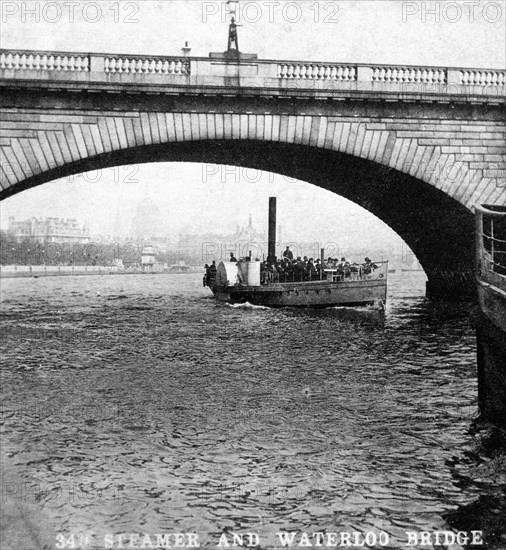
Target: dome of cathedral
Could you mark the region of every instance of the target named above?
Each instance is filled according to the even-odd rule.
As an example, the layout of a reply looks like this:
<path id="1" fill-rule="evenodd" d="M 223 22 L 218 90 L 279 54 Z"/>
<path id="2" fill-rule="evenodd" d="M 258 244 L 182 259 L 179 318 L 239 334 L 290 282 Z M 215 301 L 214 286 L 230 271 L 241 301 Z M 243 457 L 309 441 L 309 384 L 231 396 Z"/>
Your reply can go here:
<path id="1" fill-rule="evenodd" d="M 151 197 L 145 197 L 142 201 L 137 204 L 136 210 L 137 216 L 156 216 L 160 214 L 159 208 L 156 204 Z"/>

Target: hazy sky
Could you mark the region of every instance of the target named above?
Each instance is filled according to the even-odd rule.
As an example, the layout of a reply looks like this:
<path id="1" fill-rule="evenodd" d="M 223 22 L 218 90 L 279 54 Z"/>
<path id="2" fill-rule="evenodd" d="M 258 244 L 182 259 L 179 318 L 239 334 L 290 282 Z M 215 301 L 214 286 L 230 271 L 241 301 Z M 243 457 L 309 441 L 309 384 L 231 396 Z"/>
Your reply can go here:
<path id="1" fill-rule="evenodd" d="M 505 30 L 506 6 L 504 1 L 457 1 L 346 0 L 240 0 L 239 20 L 244 26 L 239 29 L 241 50 L 258 53 L 260 58 L 327 60 L 337 62 L 405 63 L 478 67 L 504 67 L 506 53 Z M 210 51 L 222 51 L 226 48 L 227 26 L 224 9 L 225 2 L 220 0 L 102 0 L 95 2 L 88 0 L 59 1 L 60 9 L 53 0 L 0 0 L 2 11 L 1 47 L 79 51 L 93 51 L 176 55 L 185 42 L 189 40 L 193 55 L 207 56 Z"/>
<path id="2" fill-rule="evenodd" d="M 0 207 L 3 228 L 10 214 L 20 219 L 32 216 L 70 216 L 89 221 L 95 232 L 111 232 L 116 212 L 128 223 L 138 201 L 142 199 L 149 181 L 151 195 L 159 204 L 173 233 L 192 226 L 198 231 L 233 228 L 237 224 L 245 225 L 250 211 L 260 227 L 266 223 L 266 201 L 270 193 L 279 196 L 279 218 L 288 238 L 316 239 L 319 232 L 343 234 L 346 230 L 356 240 L 396 239 L 394 234 L 375 218 L 344 199 L 303 182 L 288 182 L 280 176 L 249 171 L 226 172 L 222 169 L 212 176 L 200 165 L 174 163 L 112 169 L 50 183 L 3 201 Z M 504 68 L 506 55 L 506 5 L 505 1 L 421 2 L 385 1 L 241 0 L 239 37 L 242 51 L 257 53 L 260 58 L 326 60 L 336 62 L 360 62 Z M 119 52 L 141 54 L 177 54 L 185 41 L 189 41 L 193 55 L 206 56 L 211 51 L 222 51 L 226 48 L 227 28 L 223 2 L 194 0 L 90 1 L 20 1 L 0 0 L 1 12 L 0 46 L 4 48 L 81 51 Z"/>

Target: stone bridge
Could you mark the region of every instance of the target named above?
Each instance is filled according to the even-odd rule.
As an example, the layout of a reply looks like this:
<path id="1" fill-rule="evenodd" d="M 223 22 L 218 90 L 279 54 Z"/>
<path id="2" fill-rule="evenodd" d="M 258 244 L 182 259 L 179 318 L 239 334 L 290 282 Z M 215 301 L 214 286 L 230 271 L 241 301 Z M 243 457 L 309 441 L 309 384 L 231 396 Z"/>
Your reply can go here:
<path id="1" fill-rule="evenodd" d="M 474 240 L 473 204 L 506 205 L 506 157 L 505 70 L 258 60 L 255 55 L 212 54 L 208 57 L 190 57 L 187 49 L 178 57 L 0 50 L 1 98 L 0 139 L 1 199 L 29 188 L 71 174 L 118 165 L 164 161 L 205 162 L 251 167 L 287 175 L 326 188 L 361 205 L 393 228 L 413 250 L 429 277 L 428 289 L 435 293 L 462 293 L 474 289 L 473 268 Z"/>

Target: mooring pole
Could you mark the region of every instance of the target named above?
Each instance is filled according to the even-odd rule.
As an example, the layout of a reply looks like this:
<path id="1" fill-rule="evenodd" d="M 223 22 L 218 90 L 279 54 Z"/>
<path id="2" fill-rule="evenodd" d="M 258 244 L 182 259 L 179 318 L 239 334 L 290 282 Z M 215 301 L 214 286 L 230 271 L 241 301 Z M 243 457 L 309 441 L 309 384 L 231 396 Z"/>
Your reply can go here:
<path id="1" fill-rule="evenodd" d="M 276 197 L 269 197 L 269 210 L 268 233 L 268 256 L 267 261 L 273 264 L 276 260 L 276 201 Z"/>
<path id="2" fill-rule="evenodd" d="M 323 280 L 324 264 L 324 260 L 325 252 L 324 248 L 321 248 L 321 255 L 320 260 L 321 264 L 320 273 L 320 280 Z"/>

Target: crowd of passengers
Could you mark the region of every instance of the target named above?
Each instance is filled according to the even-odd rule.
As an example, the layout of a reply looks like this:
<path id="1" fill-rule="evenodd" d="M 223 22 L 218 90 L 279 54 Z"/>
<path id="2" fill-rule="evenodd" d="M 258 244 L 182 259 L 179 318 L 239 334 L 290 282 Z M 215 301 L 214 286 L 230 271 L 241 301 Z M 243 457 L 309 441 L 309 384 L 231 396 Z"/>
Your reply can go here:
<path id="1" fill-rule="evenodd" d="M 333 280 L 359 279 L 378 268 L 367 256 L 363 263 L 349 262 L 343 257 L 339 259 L 330 257 L 322 262 L 319 258 L 315 260 L 306 256 L 295 258 L 288 245 L 280 258 L 275 261 L 263 261 L 260 266 L 261 284 L 273 283 L 315 281 L 327 278 L 326 270 L 333 271 Z M 205 265 L 206 273 L 204 280 L 204 285 L 212 284 L 216 276 L 216 266 L 214 260 L 211 266 Z M 229 262 L 238 262 L 235 256 L 231 251 Z M 247 257 L 240 260 L 250 261 L 252 259 Z M 259 261 L 258 257 L 255 261 Z"/>

